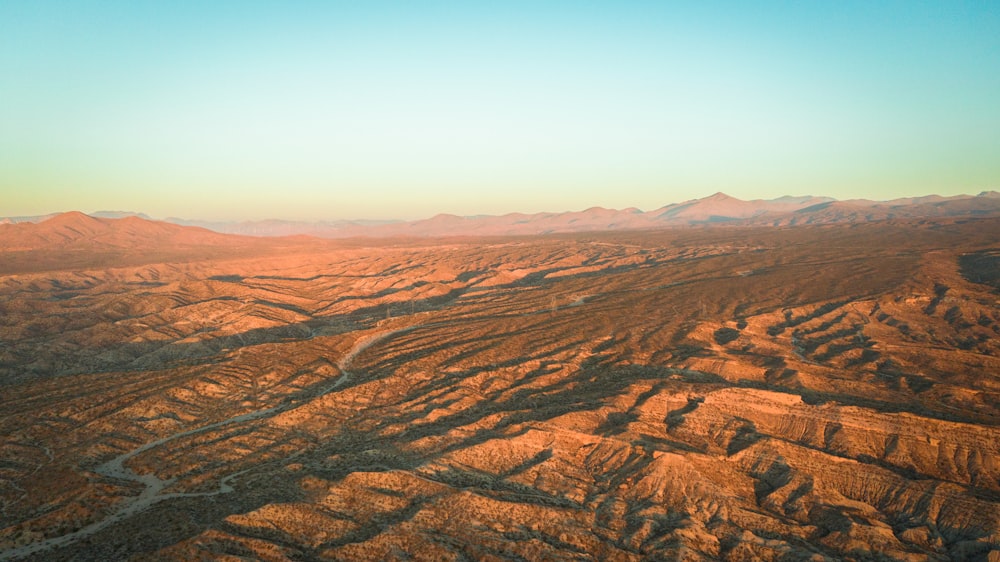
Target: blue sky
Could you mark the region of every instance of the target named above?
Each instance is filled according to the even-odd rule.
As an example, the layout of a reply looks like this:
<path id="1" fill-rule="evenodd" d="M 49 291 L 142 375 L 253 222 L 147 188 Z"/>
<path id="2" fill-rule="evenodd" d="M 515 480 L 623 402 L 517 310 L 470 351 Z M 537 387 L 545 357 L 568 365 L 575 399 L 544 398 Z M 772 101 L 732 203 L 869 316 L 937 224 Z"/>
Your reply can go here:
<path id="1" fill-rule="evenodd" d="M 391 2 L 69 2 L 0 0 L 0 216 L 71 210 L 128 209 L 163 217 L 251 219 L 421 218 L 440 212 L 464 214 L 574 210 L 592 206 L 652 208 L 721 191 L 746 199 L 808 194 L 880 199 L 936 193 L 946 195 L 1000 188 L 1000 2 Z"/>

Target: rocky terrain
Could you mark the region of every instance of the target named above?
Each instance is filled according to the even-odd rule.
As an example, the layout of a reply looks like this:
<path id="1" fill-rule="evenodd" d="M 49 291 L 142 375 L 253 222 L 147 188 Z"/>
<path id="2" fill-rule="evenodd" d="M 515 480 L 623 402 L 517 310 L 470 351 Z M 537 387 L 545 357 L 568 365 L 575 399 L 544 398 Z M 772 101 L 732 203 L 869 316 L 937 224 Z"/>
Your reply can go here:
<path id="1" fill-rule="evenodd" d="M 851 224 L 738 227 L 445 239 L 322 240 L 303 238 L 248 239 L 134 218 L 100 220 L 72 213 L 37 223 L 0 226 L 0 560 L 1000 560 L 1000 218 L 899 218 Z"/>

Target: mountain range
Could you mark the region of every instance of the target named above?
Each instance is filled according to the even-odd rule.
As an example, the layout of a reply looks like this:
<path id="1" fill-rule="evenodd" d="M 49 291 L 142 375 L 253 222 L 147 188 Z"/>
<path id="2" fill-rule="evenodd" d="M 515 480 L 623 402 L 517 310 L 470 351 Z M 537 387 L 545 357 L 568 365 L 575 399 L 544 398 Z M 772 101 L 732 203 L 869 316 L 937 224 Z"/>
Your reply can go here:
<path id="1" fill-rule="evenodd" d="M 746 202 L 721 194 L 645 212 L 635 209 L 466 217 L 444 215 L 410 223 L 338 225 L 264 221 L 255 232 L 361 232 L 372 237 L 244 236 L 155 220 L 129 212 L 61 213 L 42 221 L 11 220 L 0 231 L 0 561 L 186 560 L 728 560 L 975 560 L 1000 561 L 1000 195 L 987 193 L 974 197 L 930 197 L 879 203 L 808 197 Z M 532 232 L 568 232 L 549 236 L 472 236 Z"/>
<path id="2" fill-rule="evenodd" d="M 374 221 L 352 220 L 324 221 L 261 220 L 255 221 L 204 221 L 170 217 L 161 223 L 200 227 L 217 233 L 257 236 L 281 236 L 304 235 L 327 238 L 370 237 L 422 237 L 476 235 L 483 236 L 527 235 L 574 232 L 651 229 L 682 226 L 727 224 L 747 226 L 780 226 L 864 222 L 902 218 L 981 216 L 1000 214 L 1000 191 L 986 191 L 974 196 L 964 195 L 945 197 L 936 195 L 880 201 L 857 199 L 839 201 L 829 197 L 787 196 L 771 199 L 740 200 L 720 192 L 707 197 L 668 205 L 651 211 L 629 208 L 620 210 L 594 207 L 582 211 L 463 216 L 440 214 L 427 219 L 411 221 Z M 130 218 L 150 219 L 146 214 L 120 211 L 100 211 L 88 215 L 95 220 Z M 0 223 L 38 223 L 61 215 L 52 214 L 32 217 L 11 217 L 0 219 Z M 13 241 L 3 240 L 0 244 L 6 248 Z M 99 228 L 97 221 L 86 228 Z M 70 222 L 83 220 L 77 216 Z"/>

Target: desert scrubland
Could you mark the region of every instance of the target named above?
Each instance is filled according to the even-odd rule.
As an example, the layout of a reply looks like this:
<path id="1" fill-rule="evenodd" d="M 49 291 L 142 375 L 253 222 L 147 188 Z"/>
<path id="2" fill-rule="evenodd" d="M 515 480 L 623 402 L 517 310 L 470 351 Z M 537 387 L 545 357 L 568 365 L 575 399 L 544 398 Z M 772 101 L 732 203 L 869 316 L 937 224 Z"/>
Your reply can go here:
<path id="1" fill-rule="evenodd" d="M 99 220 L 74 213 L 35 225 L 3 225 L 0 234 L 0 559 L 55 560 L 643 560 L 1000 559 L 1000 219 L 990 218 L 884 220 L 860 224 L 690 227 L 668 230 L 487 238 L 344 240 L 242 238 L 138 219 Z"/>

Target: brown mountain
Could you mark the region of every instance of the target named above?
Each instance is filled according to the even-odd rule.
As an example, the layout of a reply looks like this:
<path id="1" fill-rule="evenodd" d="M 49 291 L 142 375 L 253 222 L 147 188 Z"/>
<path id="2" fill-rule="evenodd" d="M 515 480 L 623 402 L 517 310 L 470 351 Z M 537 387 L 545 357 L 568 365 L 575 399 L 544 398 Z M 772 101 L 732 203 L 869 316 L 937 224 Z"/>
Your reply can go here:
<path id="1" fill-rule="evenodd" d="M 770 215 L 786 213 L 802 209 L 814 205 L 832 201 L 830 198 L 816 197 L 784 197 L 773 200 L 761 200 L 743 201 L 720 192 L 711 196 L 664 207 L 650 213 L 662 224 L 689 224 L 736 221 Z"/>
<path id="2" fill-rule="evenodd" d="M 897 219 L 909 219 L 957 217 L 1000 216 L 1000 195 L 996 192 L 984 192 L 976 196 L 956 196 L 947 198 L 936 196 L 898 199 L 884 202 L 864 200 L 830 201 L 824 202 L 774 217 L 768 215 L 748 222 L 755 224 L 789 225 L 806 224 L 856 223 Z"/>
<path id="3" fill-rule="evenodd" d="M 204 228 L 184 226 L 132 216 L 118 219 L 97 218 L 78 212 L 68 212 L 55 215 L 38 223 L 26 222 L 0 225 L 0 252 L 5 257 L 0 263 L 0 274 L 11 272 L 40 271 L 72 267 L 131 265 L 176 259 L 188 260 L 197 255 L 214 258 L 230 253 L 237 256 L 242 253 L 264 251 L 266 247 L 280 245 L 280 241 L 265 242 L 259 239 L 221 234 Z"/>
<path id="4" fill-rule="evenodd" d="M 178 245 L 226 245 L 236 243 L 235 239 L 209 230 L 195 227 L 185 227 L 165 222 L 149 220 L 133 216 L 117 219 L 97 218 L 76 211 L 58 214 L 38 223 L 26 222 L 0 225 L 0 251 L 17 251 L 68 248 L 76 249 L 123 248 L 133 249 L 151 246 Z"/>
<path id="5" fill-rule="evenodd" d="M 601 231 L 654 229 L 669 227 L 715 224 L 736 225 L 777 225 L 851 223 L 898 218 L 917 218 L 1000 215 L 1000 197 L 993 191 L 974 196 L 937 197 L 931 196 L 882 202 L 863 200 L 836 201 L 830 198 L 809 196 L 745 201 L 720 193 L 704 198 L 669 205 L 647 212 L 632 208 L 619 210 L 596 207 L 575 212 L 463 216 L 443 214 L 427 219 L 405 222 L 380 222 L 344 221 L 315 223 L 291 221 L 262 221 L 238 223 L 214 223 L 169 219 L 182 224 L 201 225 L 218 231 L 263 236 L 302 234 L 329 238 L 372 237 L 498 236 Z"/>
<path id="6" fill-rule="evenodd" d="M 829 197 L 787 196 L 769 200 L 740 200 L 720 192 L 708 197 L 672 204 L 647 212 L 632 208 L 619 210 L 597 207 L 575 212 L 464 216 L 443 214 L 427 219 L 412 221 L 330 221 L 312 222 L 281 220 L 230 222 L 199 221 L 171 218 L 166 222 L 186 226 L 195 226 L 221 233 L 266 237 L 304 235 L 326 238 L 388 237 L 502 236 L 581 232 L 653 229 L 682 226 L 720 224 L 731 225 L 779 225 L 853 223 L 900 218 L 920 218 L 1000 215 L 1000 193 L 984 192 L 976 196 L 963 195 L 950 197 L 930 196 L 883 201 L 857 200 L 837 201 Z M 37 222 L 50 216 L 40 217 L 19 217 L 16 223 Z M 116 212 L 101 212 L 101 217 L 121 217 L 135 214 Z"/>

